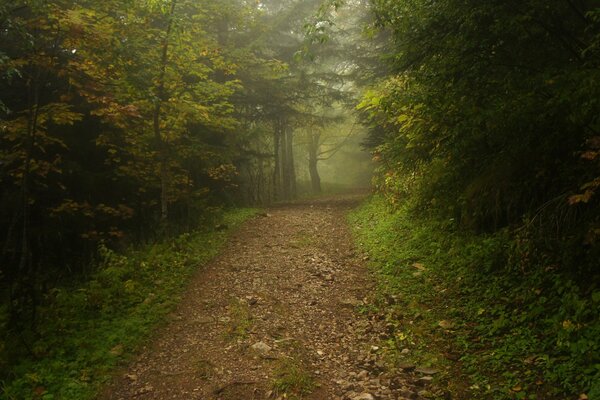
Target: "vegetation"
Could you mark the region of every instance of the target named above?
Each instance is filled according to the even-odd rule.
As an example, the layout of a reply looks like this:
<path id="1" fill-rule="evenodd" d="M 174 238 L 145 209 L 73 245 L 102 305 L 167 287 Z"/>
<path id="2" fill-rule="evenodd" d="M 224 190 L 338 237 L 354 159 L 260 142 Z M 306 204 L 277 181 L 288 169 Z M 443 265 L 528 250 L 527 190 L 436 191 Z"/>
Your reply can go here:
<path id="1" fill-rule="evenodd" d="M 409 311 L 407 327 L 405 318 L 395 318 L 402 347 L 404 341 L 421 341 L 421 350 L 439 341 L 440 351 L 460 360 L 457 365 L 470 382 L 467 398 L 594 398 L 600 395 L 598 324 L 599 243 L 598 148 L 600 121 L 597 108 L 600 24 L 598 4 L 587 1 L 464 2 L 396 1 L 371 1 L 375 19 L 369 32 L 383 42 L 390 71 L 384 71 L 378 82 L 367 87 L 358 108 L 371 129 L 366 142 L 377 164 L 375 187 L 381 195 L 355 217 L 361 237 L 383 275 L 387 293 L 396 296 Z M 333 10 L 345 2 L 329 2 Z"/>
<path id="2" fill-rule="evenodd" d="M 163 313 L 133 315 L 123 307 L 154 302 L 145 283 L 164 282 L 167 296 L 170 285 L 184 285 L 186 274 L 178 272 L 182 263 L 194 263 L 194 255 L 208 250 L 199 233 L 218 227 L 222 209 L 290 199 L 296 195 L 296 157 L 294 132 L 311 117 L 309 106 L 318 104 L 321 111 L 334 95 L 340 101 L 340 89 L 327 85 L 324 70 L 316 71 L 294 54 L 303 47 L 303 24 L 318 8 L 319 1 L 277 1 L 249 2 L 242 0 L 209 1 L 171 0 L 125 1 L 22 0 L 0 4 L 0 224 L 3 228 L 0 238 L 0 377 L 8 397 L 27 398 L 32 387 L 37 397 L 66 396 L 63 377 L 52 372 L 62 369 L 77 375 L 93 364 L 105 369 L 113 363 L 103 347 L 124 335 L 133 342 L 121 343 L 127 353 L 139 336 L 123 329 L 146 331 Z M 96 327 L 107 325 L 99 345 L 89 344 L 87 325 Z M 72 378 L 74 387 L 99 380 L 94 369 Z M 143 248 L 160 261 L 148 262 L 143 254 L 125 252 L 130 247 Z M 191 246 L 189 255 L 174 254 L 169 246 L 176 246 Z M 70 342 L 68 351 L 50 342 L 55 340 Z M 85 390 L 74 388 L 72 396 L 80 398 Z M 194 239 L 176 239 L 184 234 Z"/>
<path id="3" fill-rule="evenodd" d="M 290 358 L 279 361 L 275 367 L 275 378 L 272 383 L 273 390 L 278 395 L 284 395 L 284 398 L 288 398 L 292 400 L 298 400 L 311 393 L 315 387 L 314 379 L 304 366 L 296 359 Z"/>
<path id="4" fill-rule="evenodd" d="M 397 334 L 388 347 L 390 360 L 400 359 L 394 351 L 408 345 L 421 350 L 409 353 L 424 363 L 445 363 L 436 351 L 450 355 L 452 372 L 470 378 L 469 388 L 451 386 L 452 390 L 476 397 L 552 398 L 600 396 L 599 306 L 600 214 L 600 8 L 594 0 L 459 1 L 403 0 L 79 0 L 20 0 L 0 3 L 0 207 L 0 377 L 7 397 L 85 397 L 168 309 L 167 295 L 183 285 L 190 268 L 214 252 L 201 238 L 216 237 L 222 209 L 293 200 L 307 186 L 312 194 L 364 180 L 370 173 L 365 156 L 354 162 L 359 141 L 371 152 L 376 169 L 373 184 L 379 195 L 353 217 L 360 236 L 382 274 L 384 307 Z M 251 327 L 250 312 L 232 303 L 232 338 L 245 336 Z M 413 324 L 405 327 L 397 301 L 401 301 Z"/>
<path id="5" fill-rule="evenodd" d="M 98 267 L 85 282 L 56 287 L 49 291 L 38 309 L 39 328 L 36 336 L 26 331 L 17 332 L 4 325 L 2 341 L 2 366 L 3 376 L 2 397 L 7 399 L 38 398 L 82 399 L 93 396 L 101 384 L 109 379 L 114 368 L 136 350 L 139 346 L 176 305 L 190 275 L 217 254 L 227 237 L 227 230 L 190 233 L 153 245 L 118 254 L 102 246 L 99 253 Z M 256 212 L 251 209 L 240 209 L 225 215 L 224 221 L 231 230 Z"/>
<path id="6" fill-rule="evenodd" d="M 584 294 L 569 273 L 545 263 L 543 258 L 534 257 L 528 270 L 523 271 L 523 261 L 529 251 L 522 236 L 517 238 L 507 229 L 492 234 L 480 235 L 457 230 L 452 222 L 416 215 L 410 204 L 405 203 L 393 209 L 382 196 L 376 196 L 350 216 L 358 240 L 370 256 L 371 262 L 379 277 L 380 287 L 376 312 L 384 313 L 395 334 L 384 345 L 389 360 L 397 366 L 411 362 L 440 369 L 442 373 L 438 383 L 459 398 L 487 399 L 525 398 L 529 399 L 574 398 L 585 393 L 591 400 L 600 394 L 600 378 L 598 366 L 600 323 L 600 292 L 596 289 Z M 403 349 L 410 349 L 408 354 L 401 353 Z"/>

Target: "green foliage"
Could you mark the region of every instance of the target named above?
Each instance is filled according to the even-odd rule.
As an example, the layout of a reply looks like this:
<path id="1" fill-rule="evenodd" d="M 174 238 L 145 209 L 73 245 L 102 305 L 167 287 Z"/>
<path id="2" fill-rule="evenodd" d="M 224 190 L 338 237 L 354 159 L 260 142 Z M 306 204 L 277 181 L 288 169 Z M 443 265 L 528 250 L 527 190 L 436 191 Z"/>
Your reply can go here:
<path id="1" fill-rule="evenodd" d="M 491 231 L 513 223 L 519 223 L 525 214 L 536 212 L 550 201 L 571 193 L 580 193 L 583 197 L 574 197 L 573 202 L 589 203 L 580 209 L 589 216 L 581 221 L 582 229 L 594 235 L 597 218 L 597 201 L 590 201 L 598 174 L 594 145 L 599 129 L 598 113 L 589 106 L 598 99 L 600 54 L 595 50 L 600 26 L 593 16 L 597 14 L 597 6 L 590 2 L 552 2 L 531 0 L 519 3 L 518 7 L 506 1 L 448 1 L 434 6 L 428 1 L 397 1 L 379 0 L 372 3 L 377 19 L 375 26 L 392 36 L 387 59 L 394 72 L 367 91 L 359 108 L 373 129 L 369 142 L 378 157 L 382 178 L 388 174 L 413 175 L 415 183 L 410 187 L 421 207 L 452 217 L 464 226 L 481 231 Z"/>
<path id="2" fill-rule="evenodd" d="M 577 282 L 569 271 L 558 267 L 556 253 L 547 253 L 520 231 L 505 229 L 492 234 L 478 235 L 457 231 L 451 221 L 419 216 L 406 201 L 392 209 L 383 196 L 376 196 L 350 216 L 358 240 L 369 254 L 380 281 L 380 309 L 394 327 L 394 335 L 385 348 L 391 359 L 397 361 L 407 357 L 399 352 L 406 347 L 411 350 L 410 359 L 425 365 L 430 364 L 443 370 L 439 380 L 461 398 L 486 399 L 524 398 L 551 399 L 574 398 L 585 392 L 591 398 L 598 390 L 600 379 L 598 364 L 600 357 L 600 295 L 592 275 L 589 282 Z"/>
<path id="3" fill-rule="evenodd" d="M 87 282 L 70 286 L 58 286 L 48 290 L 38 310 L 38 333 L 16 332 L 6 323 L 7 314 L 3 313 L 0 322 L 1 340 L 0 344 L 2 392 L 1 397 L 8 399 L 79 399 L 92 398 L 101 384 L 109 379 L 115 367 L 132 355 L 158 324 L 164 323 L 194 271 L 214 257 L 228 236 L 226 230 L 184 234 L 176 238 L 118 254 L 101 244 L 97 269 Z M 223 223 L 232 229 L 256 213 L 251 209 L 238 209 L 224 213 Z M 28 341 L 28 351 L 22 346 L 21 340 Z"/>
<path id="4" fill-rule="evenodd" d="M 360 234 L 375 258 L 387 290 L 408 298 L 407 306 L 423 319 L 403 335 L 418 341 L 424 336 L 460 357 L 460 363 L 451 367 L 470 378 L 468 398 L 573 398 L 584 392 L 597 393 L 599 382 L 598 272 L 600 204 L 597 197 L 599 115 L 591 106 L 599 99 L 598 4 L 590 2 L 528 0 L 517 4 L 504 1 L 448 1 L 444 2 L 376 0 L 372 4 L 375 16 L 374 31 L 389 36 L 386 58 L 393 72 L 366 90 L 357 108 L 372 131 L 367 142 L 378 164 L 375 185 L 382 197 L 357 214 L 358 221 L 366 225 L 371 211 L 374 234 L 363 228 Z M 440 327 L 440 321 L 452 321 L 445 335 L 428 335 L 425 327 Z M 414 263 L 426 265 L 425 271 L 414 271 Z M 424 355 L 438 357 L 416 343 Z"/>

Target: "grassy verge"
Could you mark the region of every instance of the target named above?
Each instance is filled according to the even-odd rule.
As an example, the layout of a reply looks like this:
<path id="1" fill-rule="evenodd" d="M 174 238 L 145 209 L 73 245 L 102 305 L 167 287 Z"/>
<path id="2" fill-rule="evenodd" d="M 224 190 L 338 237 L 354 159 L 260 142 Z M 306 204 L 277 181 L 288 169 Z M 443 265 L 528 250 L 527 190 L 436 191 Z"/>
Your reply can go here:
<path id="1" fill-rule="evenodd" d="M 255 214 L 255 210 L 239 209 L 226 213 L 224 220 L 227 230 L 185 234 L 175 239 L 122 254 L 117 254 L 105 248 L 101 250 L 102 261 L 98 270 L 86 284 L 79 287 L 59 287 L 49 290 L 38 313 L 39 323 L 38 339 L 28 345 L 29 351 L 15 354 L 14 349 L 18 341 L 18 332 L 2 332 L 7 339 L 0 343 L 1 360 L 7 360 L 2 367 L 1 399 L 85 399 L 93 397 L 101 385 L 109 379 L 114 368 L 134 353 L 139 346 L 174 307 L 194 271 L 216 255 L 232 229 Z"/>
<path id="2" fill-rule="evenodd" d="M 529 253 L 526 242 L 507 230 L 490 235 L 476 235 L 452 230 L 453 223 L 415 217 L 406 206 L 394 211 L 389 210 L 384 200 L 374 197 L 349 216 L 357 240 L 369 256 L 380 283 L 376 312 L 383 313 L 393 334 L 383 347 L 389 361 L 396 366 L 407 363 L 438 369 L 436 386 L 443 389 L 430 396 L 467 399 L 600 399 L 600 293 L 597 286 L 597 276 L 590 276 L 590 282 L 575 282 L 566 271 L 542 256 L 536 258 L 524 269 L 524 260 Z"/>

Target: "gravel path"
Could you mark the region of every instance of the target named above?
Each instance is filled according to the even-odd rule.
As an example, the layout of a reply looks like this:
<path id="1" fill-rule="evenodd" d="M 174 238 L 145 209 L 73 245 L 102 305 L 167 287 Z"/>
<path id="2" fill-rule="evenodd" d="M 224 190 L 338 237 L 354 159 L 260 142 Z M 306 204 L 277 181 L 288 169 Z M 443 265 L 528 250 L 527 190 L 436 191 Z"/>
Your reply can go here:
<path id="1" fill-rule="evenodd" d="M 271 208 L 268 212 L 249 221 L 234 234 L 220 255 L 194 277 L 183 300 L 170 321 L 157 335 L 156 339 L 108 386 L 98 399 L 221 399 L 240 400 L 263 399 L 367 400 L 372 399 L 419 399 L 430 377 L 417 375 L 408 368 L 389 371 L 379 357 L 378 342 L 390 334 L 376 317 L 363 315 L 358 311 L 369 303 L 374 284 L 360 255 L 354 248 L 344 215 L 360 201 L 360 196 L 346 196 Z"/>

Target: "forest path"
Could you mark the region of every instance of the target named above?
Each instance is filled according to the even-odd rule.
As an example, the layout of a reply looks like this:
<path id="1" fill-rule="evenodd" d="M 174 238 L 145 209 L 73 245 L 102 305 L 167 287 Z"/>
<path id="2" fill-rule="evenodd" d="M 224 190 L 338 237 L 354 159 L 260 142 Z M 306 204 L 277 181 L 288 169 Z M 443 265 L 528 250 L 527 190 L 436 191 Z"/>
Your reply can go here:
<path id="1" fill-rule="evenodd" d="M 355 247 L 344 215 L 361 201 L 361 195 L 348 195 L 276 207 L 246 223 L 234 233 L 220 255 L 196 274 L 172 319 L 119 377 L 101 394 L 100 399 L 211 399 L 236 400 L 297 398 L 319 400 L 350 399 L 419 399 L 417 386 L 411 383 L 411 375 L 386 372 L 375 346 L 386 335 L 382 321 L 358 313 L 357 309 L 368 303 L 375 284 Z"/>

